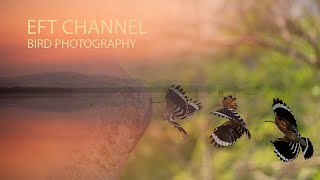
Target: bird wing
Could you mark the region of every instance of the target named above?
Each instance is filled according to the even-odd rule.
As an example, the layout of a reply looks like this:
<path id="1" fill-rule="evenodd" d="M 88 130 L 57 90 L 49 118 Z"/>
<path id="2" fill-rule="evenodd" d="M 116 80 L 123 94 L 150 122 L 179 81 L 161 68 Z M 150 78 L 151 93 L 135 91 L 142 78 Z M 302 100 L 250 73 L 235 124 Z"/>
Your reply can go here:
<path id="1" fill-rule="evenodd" d="M 184 119 L 189 116 L 193 115 L 194 113 L 202 108 L 202 104 L 199 102 L 197 101 L 199 100 L 192 101 L 191 99 L 189 100 L 188 100 L 186 112 L 185 114 L 180 116 L 175 116 L 180 119 Z"/>
<path id="2" fill-rule="evenodd" d="M 277 98 L 272 100 L 274 101 L 273 102 L 272 107 L 275 115 L 281 118 L 286 120 L 293 126 L 297 129 L 296 119 L 295 118 L 290 108 L 281 100 Z"/>
<path id="3" fill-rule="evenodd" d="M 241 117 L 234 109 L 227 108 L 223 108 L 216 111 L 212 112 L 211 113 L 211 114 L 226 118 L 241 126 L 248 136 L 250 139 L 251 137 L 251 135 L 249 130 L 244 121 Z"/>
<path id="4" fill-rule="evenodd" d="M 273 143 L 274 151 L 280 159 L 281 160 L 285 162 L 291 161 L 295 159 L 298 155 L 300 150 L 300 143 L 295 141 L 288 141 L 284 138 L 275 140 L 269 142 Z"/>
<path id="5" fill-rule="evenodd" d="M 236 140 L 240 138 L 245 132 L 241 126 L 237 124 L 230 122 L 232 121 L 227 121 L 220 126 L 214 129 L 212 134 L 210 135 L 211 143 L 212 144 L 217 147 L 227 147 L 231 145 L 236 142 Z"/>
<path id="6" fill-rule="evenodd" d="M 166 111 L 171 113 L 177 116 L 185 115 L 187 110 L 187 97 L 186 97 L 182 87 L 179 84 L 178 86 L 172 85 L 172 86 L 168 88 L 165 98 L 166 98 Z"/>

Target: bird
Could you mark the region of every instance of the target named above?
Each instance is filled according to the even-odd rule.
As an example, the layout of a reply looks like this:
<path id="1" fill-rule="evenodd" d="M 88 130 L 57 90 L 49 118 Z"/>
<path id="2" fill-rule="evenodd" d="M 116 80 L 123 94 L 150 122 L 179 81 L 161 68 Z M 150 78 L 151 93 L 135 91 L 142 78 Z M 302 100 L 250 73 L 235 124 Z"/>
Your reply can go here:
<path id="1" fill-rule="evenodd" d="M 162 111 L 160 114 L 161 117 L 180 131 L 185 139 L 187 138 L 187 133 L 185 129 L 177 122 L 176 123 L 176 119 L 181 119 L 181 120 L 193 115 L 196 111 L 198 111 L 202 108 L 202 104 L 197 100 L 193 101 L 192 99 L 188 99 L 188 98 L 185 94 L 185 92 L 181 86 L 179 85 L 171 85 L 168 89 L 165 96 L 166 101 L 166 105 L 164 113 Z"/>
<path id="2" fill-rule="evenodd" d="M 220 126 L 214 129 L 212 133 L 209 138 L 211 142 L 215 147 L 222 148 L 230 146 L 238 140 L 243 134 L 247 134 L 247 135 L 249 139 L 251 138 L 251 134 L 243 119 L 241 117 L 236 111 L 237 106 L 236 99 L 236 98 L 231 95 L 224 97 L 222 102 L 223 108 L 216 111 L 211 112 L 210 114 L 219 116 L 228 119 L 228 121 L 227 121 Z"/>
<path id="3" fill-rule="evenodd" d="M 283 101 L 278 98 L 274 98 L 273 101 L 272 106 L 275 116 L 275 121 L 265 121 L 268 122 L 272 122 L 284 133 L 284 137 L 275 139 L 270 141 L 273 145 L 274 151 L 280 159 L 284 162 L 289 162 L 295 159 L 298 155 L 301 147 L 305 159 L 311 158 L 314 152 L 312 143 L 309 138 L 302 137 L 298 131 L 296 120 L 290 108 Z"/>

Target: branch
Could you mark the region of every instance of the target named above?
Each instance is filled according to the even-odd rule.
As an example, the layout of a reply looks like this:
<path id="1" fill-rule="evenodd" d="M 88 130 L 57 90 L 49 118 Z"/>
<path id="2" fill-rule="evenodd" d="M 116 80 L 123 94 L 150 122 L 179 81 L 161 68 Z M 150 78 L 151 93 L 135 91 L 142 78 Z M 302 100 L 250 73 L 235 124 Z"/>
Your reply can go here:
<path id="1" fill-rule="evenodd" d="M 280 44 L 269 40 L 263 39 L 253 39 L 253 43 L 261 46 L 264 47 L 272 49 L 281 53 L 284 54 L 288 55 L 294 58 L 299 60 L 300 59 L 311 65 L 316 65 L 316 59 L 312 56 L 310 56 L 303 52 L 295 48 Z"/>
<path id="2" fill-rule="evenodd" d="M 304 29 L 300 25 L 296 23 L 292 20 L 291 19 L 287 19 L 285 23 L 287 28 L 289 32 L 296 35 L 296 36 L 300 37 L 310 44 L 313 49 L 315 53 L 317 63 L 320 63 L 320 47 L 318 43 L 319 41 L 319 34 L 318 34 L 316 29 L 312 29 L 308 31 Z"/>

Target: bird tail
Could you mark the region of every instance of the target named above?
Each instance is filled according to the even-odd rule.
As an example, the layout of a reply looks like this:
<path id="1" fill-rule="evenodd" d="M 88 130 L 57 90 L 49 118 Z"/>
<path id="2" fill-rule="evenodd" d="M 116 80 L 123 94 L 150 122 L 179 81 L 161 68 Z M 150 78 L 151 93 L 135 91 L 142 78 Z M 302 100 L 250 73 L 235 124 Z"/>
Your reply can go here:
<path id="1" fill-rule="evenodd" d="M 300 143 L 295 141 L 289 141 L 289 142 L 282 139 L 276 139 L 278 140 L 269 141 L 273 144 L 274 150 L 274 151 L 280 159 L 281 160 L 285 162 L 288 162 L 293 160 L 298 156 L 300 149 Z"/>
<path id="2" fill-rule="evenodd" d="M 173 125 L 173 126 L 179 130 L 185 140 L 186 138 L 187 140 L 188 134 L 184 128 L 178 123 L 174 120 L 170 119 L 169 118 L 168 122 Z"/>
<path id="3" fill-rule="evenodd" d="M 313 154 L 314 150 L 313 151 L 313 146 L 309 138 L 301 137 L 300 142 L 302 150 L 304 154 L 304 158 L 307 159 L 311 158 Z"/>

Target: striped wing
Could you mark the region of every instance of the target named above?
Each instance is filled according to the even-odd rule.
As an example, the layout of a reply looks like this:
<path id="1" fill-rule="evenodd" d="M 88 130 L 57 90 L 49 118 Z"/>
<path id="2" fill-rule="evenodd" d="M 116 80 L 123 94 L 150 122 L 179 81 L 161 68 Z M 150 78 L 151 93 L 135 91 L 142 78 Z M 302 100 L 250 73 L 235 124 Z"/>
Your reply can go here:
<path id="1" fill-rule="evenodd" d="M 288 162 L 293 160 L 298 156 L 300 149 L 300 144 L 301 143 L 292 141 L 288 142 L 287 141 L 280 139 L 273 141 L 269 141 L 273 144 L 274 150 L 274 151 L 280 159 L 281 160 L 285 162 Z"/>
<path id="2" fill-rule="evenodd" d="M 241 131 L 245 131 L 249 138 L 251 138 L 251 135 L 249 130 L 246 125 L 244 121 L 241 117 L 234 109 L 227 108 L 223 108 L 214 112 L 211 112 L 211 114 L 226 118 L 237 123 L 241 127 Z"/>
<path id="3" fill-rule="evenodd" d="M 304 154 L 304 158 L 307 159 L 311 158 L 313 155 L 314 151 L 313 146 L 309 138 L 302 137 L 306 143 L 307 144 L 303 145 L 301 143 L 301 147 Z"/>
<path id="4" fill-rule="evenodd" d="M 185 114 L 180 116 L 175 116 L 180 119 L 184 119 L 189 116 L 192 116 L 194 113 L 202 108 L 202 104 L 196 100 L 197 101 L 188 100 L 186 112 Z"/>
<path id="5" fill-rule="evenodd" d="M 166 111 L 175 115 L 176 117 L 185 115 L 187 111 L 187 96 L 186 98 L 185 93 L 179 84 L 178 86 L 172 85 L 167 91 L 166 96 L 165 96 L 167 104 L 166 107 Z"/>
<path id="6" fill-rule="evenodd" d="M 236 142 L 236 140 L 240 138 L 245 132 L 243 128 L 239 125 L 231 122 L 232 121 L 228 121 L 226 122 L 220 126 L 214 129 L 213 132 L 210 137 L 211 141 L 211 144 L 214 144 L 214 146 L 219 148 L 222 147 L 227 147 L 231 145 Z"/>
<path id="7" fill-rule="evenodd" d="M 292 112 L 288 106 L 281 100 L 277 98 L 278 99 L 273 99 L 273 102 L 272 107 L 274 111 L 274 114 L 279 117 L 286 120 L 293 126 L 296 128 L 297 128 L 297 126 L 295 118 Z"/>

